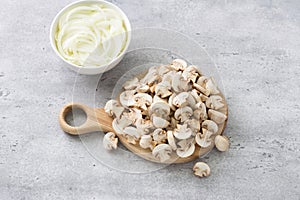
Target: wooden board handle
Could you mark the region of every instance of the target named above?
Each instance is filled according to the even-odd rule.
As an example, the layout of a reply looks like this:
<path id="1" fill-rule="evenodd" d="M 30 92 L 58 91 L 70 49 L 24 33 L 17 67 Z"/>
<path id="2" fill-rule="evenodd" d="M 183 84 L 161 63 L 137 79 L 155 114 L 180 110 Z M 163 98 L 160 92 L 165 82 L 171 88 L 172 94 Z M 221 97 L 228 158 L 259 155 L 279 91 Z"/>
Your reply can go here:
<path id="1" fill-rule="evenodd" d="M 79 103 L 71 103 L 66 105 L 62 108 L 62 109 L 59 115 L 59 122 L 61 127 L 65 132 L 70 134 L 73 135 L 78 135 L 92 132 L 97 131 L 102 131 L 104 132 L 113 131 L 112 127 L 111 126 L 112 119 L 106 114 L 103 108 L 99 108 L 95 109 Z M 69 125 L 66 121 L 66 117 L 68 113 L 75 109 L 80 109 L 85 112 L 87 118 L 86 121 L 82 125 L 78 126 L 73 126 Z"/>

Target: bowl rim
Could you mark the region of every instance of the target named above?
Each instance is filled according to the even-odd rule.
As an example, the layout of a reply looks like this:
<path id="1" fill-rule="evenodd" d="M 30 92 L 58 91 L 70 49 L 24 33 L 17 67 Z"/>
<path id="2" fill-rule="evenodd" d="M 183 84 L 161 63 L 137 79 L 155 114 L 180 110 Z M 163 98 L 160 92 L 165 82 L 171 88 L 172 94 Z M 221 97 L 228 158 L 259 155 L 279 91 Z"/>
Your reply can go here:
<path id="1" fill-rule="evenodd" d="M 103 71 L 107 71 L 112 68 L 108 67 L 123 56 L 127 51 L 128 50 L 131 39 L 131 24 L 127 16 L 121 8 L 120 8 L 116 5 L 110 2 L 103 0 L 79 0 L 68 4 L 61 9 L 56 15 L 52 21 L 50 28 L 50 32 L 49 37 L 51 46 L 54 51 L 58 57 L 68 64 L 78 69 L 79 70 L 85 69 L 89 70 L 89 69 L 93 70 L 98 69 L 108 68 L 108 70 Z M 127 38 L 125 47 L 121 53 L 116 57 L 114 58 L 108 63 L 104 65 L 98 66 L 83 66 L 77 65 L 66 59 L 59 53 L 56 44 L 53 30 L 57 27 L 53 27 L 58 24 L 57 23 L 59 19 L 64 13 L 68 11 L 69 8 L 77 4 L 81 4 L 84 3 L 91 3 L 89 4 L 96 3 L 102 3 L 112 7 L 114 9 L 121 14 L 122 17 L 124 21 L 125 27 L 126 25 Z"/>

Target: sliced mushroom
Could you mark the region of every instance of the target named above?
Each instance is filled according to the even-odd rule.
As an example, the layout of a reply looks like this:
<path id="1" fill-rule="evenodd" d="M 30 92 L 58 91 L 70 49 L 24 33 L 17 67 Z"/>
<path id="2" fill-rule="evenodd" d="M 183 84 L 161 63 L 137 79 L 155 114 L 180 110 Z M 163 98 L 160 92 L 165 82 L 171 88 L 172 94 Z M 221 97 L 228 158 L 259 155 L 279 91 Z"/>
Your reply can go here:
<path id="1" fill-rule="evenodd" d="M 201 102 L 199 103 L 197 103 L 196 106 L 197 107 L 199 108 L 195 110 L 193 114 L 193 116 L 197 119 L 201 121 L 206 120 L 208 117 L 205 104 Z"/>
<path id="2" fill-rule="evenodd" d="M 193 138 L 189 139 L 187 139 L 181 140 L 177 143 L 180 148 L 177 148 L 176 153 L 179 157 L 185 158 L 192 155 L 194 153 L 195 149 L 195 144 L 193 142 Z"/>
<path id="3" fill-rule="evenodd" d="M 132 90 L 136 88 L 139 84 L 139 82 L 138 78 L 134 77 L 134 78 L 125 82 L 122 87 L 126 90 Z"/>
<path id="4" fill-rule="evenodd" d="M 135 105 L 134 97 L 135 91 L 136 90 L 127 90 L 121 93 L 119 99 L 120 97 L 120 101 L 121 105 L 127 108 Z"/>
<path id="5" fill-rule="evenodd" d="M 136 143 L 140 137 L 140 135 L 137 129 L 137 128 L 130 126 L 125 128 L 124 127 L 123 133 L 124 133 L 128 143 L 135 144 L 136 144 Z"/>
<path id="6" fill-rule="evenodd" d="M 209 108 L 208 113 L 209 118 L 218 124 L 222 124 L 227 118 L 228 117 L 224 114 L 220 112 L 210 109 Z"/>
<path id="7" fill-rule="evenodd" d="M 160 76 L 162 76 L 166 74 L 172 70 L 170 66 L 168 65 L 161 65 L 163 66 L 159 66 L 159 69 L 158 67 L 157 71 Z"/>
<path id="8" fill-rule="evenodd" d="M 173 133 L 173 131 L 167 131 L 167 137 L 168 143 L 174 151 L 175 149 L 176 151 L 177 147 Z"/>
<path id="9" fill-rule="evenodd" d="M 202 102 L 206 102 L 206 101 L 208 98 L 209 97 L 203 94 L 201 92 L 200 95 L 199 95 Z"/>
<path id="10" fill-rule="evenodd" d="M 136 88 L 135 90 L 140 93 L 145 93 L 149 91 L 150 89 L 150 87 L 146 84 L 139 84 Z"/>
<path id="11" fill-rule="evenodd" d="M 117 148 L 118 138 L 116 138 L 116 136 L 113 132 L 110 132 L 106 133 L 103 139 L 103 144 L 105 149 L 110 150 L 115 149 Z"/>
<path id="12" fill-rule="evenodd" d="M 154 115 L 152 115 L 152 121 L 153 125 L 157 128 L 167 128 L 165 127 L 169 126 L 169 124 L 171 123 L 166 120 L 160 117 L 158 117 Z"/>
<path id="13" fill-rule="evenodd" d="M 177 139 L 181 140 L 189 138 L 192 134 L 193 133 L 191 129 L 187 127 L 187 124 L 182 125 L 178 124 L 176 129 L 174 131 L 174 135 Z"/>
<path id="14" fill-rule="evenodd" d="M 200 74 L 201 74 L 199 70 L 196 66 L 192 65 L 188 66 L 183 72 L 182 75 L 184 78 L 186 80 L 190 82 L 190 81 L 194 83 L 196 82 L 196 80 Z"/>
<path id="15" fill-rule="evenodd" d="M 166 144 L 160 144 L 158 145 L 153 149 L 152 154 L 155 158 L 161 160 L 159 161 L 164 162 L 168 160 L 169 158 L 170 160 L 170 156 L 172 152 L 172 147 L 171 149 L 170 145 Z"/>
<path id="16" fill-rule="evenodd" d="M 140 135 L 142 135 L 149 134 L 152 130 L 153 128 L 154 130 L 154 126 L 153 123 L 149 120 L 142 119 L 138 119 L 135 124 L 137 128 Z"/>
<path id="17" fill-rule="evenodd" d="M 200 92 L 206 95 L 207 96 L 211 95 L 210 94 L 210 91 L 200 85 L 196 83 L 193 83 L 193 87 L 199 91 Z"/>
<path id="18" fill-rule="evenodd" d="M 146 84 L 150 86 L 154 84 L 154 83 L 159 81 L 161 78 L 157 72 L 157 69 L 154 69 L 150 68 L 148 72 L 144 77 L 145 78 L 142 78 L 140 82 L 144 84 Z"/>
<path id="19" fill-rule="evenodd" d="M 213 133 L 214 134 L 218 132 L 218 126 L 214 121 L 210 120 L 206 120 L 202 122 L 202 128 L 203 128 Z"/>
<path id="20" fill-rule="evenodd" d="M 202 100 L 198 94 L 197 90 L 195 89 L 193 89 L 190 93 L 196 102 L 201 102 Z"/>
<path id="21" fill-rule="evenodd" d="M 166 131 L 163 130 L 159 128 L 155 130 L 152 135 L 153 136 L 153 140 L 157 142 L 158 144 L 163 143 L 165 143 L 167 138 L 167 136 Z"/>
<path id="22" fill-rule="evenodd" d="M 211 144 L 211 140 L 210 136 L 211 137 L 213 133 L 212 132 L 207 130 L 203 128 L 202 131 L 203 132 L 202 135 L 199 131 L 198 135 L 197 133 L 195 139 L 197 144 L 201 147 L 205 148 L 210 146 Z"/>
<path id="23" fill-rule="evenodd" d="M 183 107 L 187 105 L 188 105 L 188 101 L 189 93 L 187 92 L 182 92 L 180 93 L 173 98 L 173 103 L 172 101 L 173 105 L 175 105 L 177 107 Z"/>
<path id="24" fill-rule="evenodd" d="M 143 93 L 138 93 L 134 95 L 135 106 L 142 109 L 142 110 L 146 110 L 148 106 L 150 106 L 152 102 L 152 98 L 149 94 Z"/>
<path id="25" fill-rule="evenodd" d="M 163 99 L 156 95 L 154 95 L 153 98 L 153 103 L 161 102 L 168 103 L 166 99 Z"/>
<path id="26" fill-rule="evenodd" d="M 200 122 L 199 120 L 195 119 L 190 119 L 186 121 L 183 123 L 187 124 L 187 125 L 193 132 L 193 134 L 191 135 L 193 135 L 198 132 L 199 132 L 201 127 Z"/>
<path id="27" fill-rule="evenodd" d="M 173 76 L 178 72 L 174 71 L 171 71 L 163 75 L 162 80 L 162 82 L 170 82 L 168 83 L 172 84 Z"/>
<path id="28" fill-rule="evenodd" d="M 156 95 L 160 96 L 161 98 L 165 98 L 171 95 L 173 93 L 169 90 L 171 90 L 171 84 L 169 82 L 165 81 L 166 82 L 160 82 L 160 83 L 156 85 L 155 90 Z"/>
<path id="29" fill-rule="evenodd" d="M 184 91 L 187 91 L 189 87 L 188 82 L 185 80 L 183 78 L 180 73 L 175 73 L 177 74 L 174 74 L 172 81 L 172 89 L 177 93 Z"/>
<path id="30" fill-rule="evenodd" d="M 132 120 L 132 124 L 135 124 L 137 120 L 142 118 L 142 115 L 141 110 L 140 110 L 136 108 L 131 108 L 130 107 L 129 112 L 124 112 L 123 115 L 125 117 L 128 119 Z"/>
<path id="31" fill-rule="evenodd" d="M 164 102 L 155 102 L 157 103 L 153 103 L 150 107 L 149 110 L 149 114 L 150 116 L 154 114 L 155 115 L 159 117 L 166 118 L 168 117 L 170 113 L 170 109 L 169 104 L 168 104 Z"/>
<path id="32" fill-rule="evenodd" d="M 222 151 L 227 151 L 229 147 L 229 139 L 225 136 L 217 135 L 215 138 L 215 143 L 216 147 L 218 150 L 224 152 Z"/>
<path id="33" fill-rule="evenodd" d="M 224 104 L 222 102 L 223 100 L 221 96 L 217 95 L 211 95 L 206 101 L 206 107 L 209 108 L 216 110 L 220 109 L 220 108 L 224 107 Z"/>
<path id="34" fill-rule="evenodd" d="M 205 177 L 210 175 L 210 169 L 208 165 L 206 163 L 202 162 L 198 162 L 194 165 L 193 170 L 195 175 L 201 177 Z"/>
<path id="35" fill-rule="evenodd" d="M 197 84 L 206 89 L 209 93 L 210 94 L 219 94 L 219 90 L 218 90 L 214 80 L 212 79 L 214 78 L 210 78 L 205 76 L 201 76 L 197 81 Z"/>
<path id="36" fill-rule="evenodd" d="M 171 110 L 175 111 L 176 109 L 177 108 L 173 105 L 173 101 L 176 96 L 176 95 L 174 92 L 169 98 L 168 103 L 171 109 Z"/>
<path id="37" fill-rule="evenodd" d="M 193 111 L 192 108 L 191 108 L 187 106 L 184 107 L 180 108 L 179 108 L 175 111 L 174 115 L 175 119 L 180 120 L 182 121 L 180 122 L 185 122 L 187 120 L 193 115 Z"/>
<path id="38" fill-rule="evenodd" d="M 119 102 L 115 100 L 109 100 L 106 104 L 104 108 L 105 112 L 110 116 L 113 116 L 119 119 L 122 114 L 124 110 L 124 107 L 120 106 Z"/>
<path id="39" fill-rule="evenodd" d="M 124 128 L 132 124 L 132 120 L 127 118 L 128 117 L 123 116 L 119 119 L 115 118 L 112 123 L 112 126 L 115 132 L 118 134 L 122 135 L 123 133 Z"/>
<path id="40" fill-rule="evenodd" d="M 178 125 L 179 123 L 180 122 L 173 117 L 171 117 L 171 120 L 170 127 L 174 129 L 175 128 L 177 127 L 177 123 Z"/>
<path id="41" fill-rule="evenodd" d="M 173 60 L 173 61 L 171 65 L 171 67 L 178 71 L 180 70 L 184 70 L 187 66 L 187 65 L 186 61 L 185 61 L 181 59 L 177 59 Z"/>
<path id="42" fill-rule="evenodd" d="M 140 146 L 145 149 L 150 148 L 152 151 L 154 147 L 155 147 L 156 143 L 157 142 L 154 142 L 151 136 L 152 135 L 142 135 L 140 140 L 139 143 Z"/>

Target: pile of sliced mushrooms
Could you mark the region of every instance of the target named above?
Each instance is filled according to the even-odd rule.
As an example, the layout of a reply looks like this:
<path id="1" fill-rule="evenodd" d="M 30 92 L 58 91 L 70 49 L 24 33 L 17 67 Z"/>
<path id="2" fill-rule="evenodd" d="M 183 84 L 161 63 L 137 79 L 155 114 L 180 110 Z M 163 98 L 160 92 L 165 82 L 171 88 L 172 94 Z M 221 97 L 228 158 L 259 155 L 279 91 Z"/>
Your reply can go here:
<path id="1" fill-rule="evenodd" d="M 162 163 L 170 159 L 171 152 L 175 152 L 179 157 L 184 158 L 191 156 L 195 150 L 195 146 L 198 145 L 202 148 L 206 148 L 214 144 L 219 151 L 226 151 L 229 147 L 229 142 L 228 138 L 218 133 L 218 125 L 226 122 L 227 116 L 219 110 L 225 106 L 225 101 L 212 77 L 208 77 L 203 75 L 196 66 L 187 64 L 184 60 L 179 59 L 175 59 L 171 64 L 151 67 L 146 74 L 140 79 L 136 77 L 128 81 L 123 84 L 124 91 L 120 95 L 118 100 L 109 100 L 105 106 L 105 112 L 109 115 L 114 118 L 112 125 L 115 132 L 119 135 L 126 136 L 127 142 L 134 145 L 138 145 L 142 148 L 152 150 L 152 155 Z M 194 174 L 200 177 L 208 176 L 210 173 L 210 167 L 204 162 L 197 162 L 193 168 Z M 103 142 L 105 148 L 109 150 L 117 148 L 118 139 L 114 133 L 110 132 L 105 135 Z"/>

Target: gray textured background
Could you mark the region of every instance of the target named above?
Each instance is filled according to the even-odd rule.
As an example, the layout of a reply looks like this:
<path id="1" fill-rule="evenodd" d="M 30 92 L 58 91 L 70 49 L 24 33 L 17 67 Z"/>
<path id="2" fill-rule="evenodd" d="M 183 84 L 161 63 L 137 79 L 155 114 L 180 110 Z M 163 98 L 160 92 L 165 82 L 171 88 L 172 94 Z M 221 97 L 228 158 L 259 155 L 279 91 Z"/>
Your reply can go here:
<path id="1" fill-rule="evenodd" d="M 63 105 L 72 100 L 72 88 L 76 74 L 64 67 L 64 63 L 57 58 L 50 47 L 48 36 L 51 20 L 61 8 L 72 1 L 64 0 L 45 1 L 31 0 L 22 1 L 13 0 L 2 2 L 0 9 L 0 185 L 0 199 L 167 199 L 300 199 L 300 133 L 299 129 L 300 107 L 299 99 L 300 95 L 300 4 L 299 0 L 277 1 L 268 0 L 246 1 L 217 0 L 207 1 L 165 1 L 161 0 L 147 1 L 112 1 L 125 11 L 132 23 L 133 28 L 144 27 L 162 27 L 177 30 L 195 39 L 207 50 L 217 64 L 219 72 L 222 76 L 230 111 L 230 117 L 226 131 L 232 142 L 230 150 L 225 153 L 213 152 L 203 159 L 211 165 L 212 173 L 209 178 L 199 179 L 192 174 L 191 169 L 194 162 L 180 165 L 172 165 L 161 170 L 145 174 L 132 174 L 116 171 L 97 162 L 86 150 L 78 138 L 68 136 L 61 131 L 57 122 L 58 112 Z M 90 79 L 84 76 L 80 80 Z M 89 87 L 82 81 L 83 86 Z"/>

